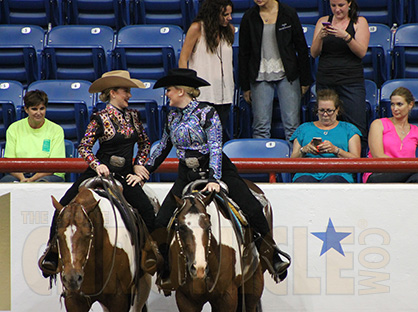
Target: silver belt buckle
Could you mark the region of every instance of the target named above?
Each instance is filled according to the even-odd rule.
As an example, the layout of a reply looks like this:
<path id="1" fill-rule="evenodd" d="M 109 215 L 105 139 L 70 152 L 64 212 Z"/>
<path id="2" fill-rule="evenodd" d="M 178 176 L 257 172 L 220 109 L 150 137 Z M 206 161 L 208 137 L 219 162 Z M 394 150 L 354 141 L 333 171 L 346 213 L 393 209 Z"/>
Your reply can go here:
<path id="1" fill-rule="evenodd" d="M 194 157 L 188 157 L 190 158 L 185 158 L 185 163 L 187 167 L 191 169 L 195 169 L 199 168 L 200 165 L 199 162 L 198 158 Z"/>
<path id="2" fill-rule="evenodd" d="M 120 168 L 124 166 L 125 164 L 125 158 L 118 156 L 112 155 L 110 158 L 110 165 Z"/>

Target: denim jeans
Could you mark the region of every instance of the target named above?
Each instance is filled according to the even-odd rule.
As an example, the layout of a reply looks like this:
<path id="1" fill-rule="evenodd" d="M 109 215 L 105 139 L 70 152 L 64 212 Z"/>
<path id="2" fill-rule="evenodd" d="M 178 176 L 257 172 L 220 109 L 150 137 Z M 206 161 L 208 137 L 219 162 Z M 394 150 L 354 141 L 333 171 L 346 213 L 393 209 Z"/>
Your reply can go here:
<path id="1" fill-rule="evenodd" d="M 252 83 L 251 86 L 252 110 L 253 114 L 253 138 L 271 138 L 271 128 L 273 109 L 273 103 L 276 87 L 281 113 L 281 118 L 284 128 L 286 139 L 288 141 L 293 133 L 300 124 L 301 91 L 299 79 L 289 82 L 287 78 L 281 79 L 283 80 L 270 82 L 265 81 Z"/>

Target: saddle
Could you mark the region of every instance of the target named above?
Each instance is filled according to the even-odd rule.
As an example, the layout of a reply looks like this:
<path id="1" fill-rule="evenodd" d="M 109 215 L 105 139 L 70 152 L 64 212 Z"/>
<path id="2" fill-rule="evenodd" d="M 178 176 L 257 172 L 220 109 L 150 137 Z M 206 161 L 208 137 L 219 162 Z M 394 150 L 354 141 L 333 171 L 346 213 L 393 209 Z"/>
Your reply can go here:
<path id="1" fill-rule="evenodd" d="M 257 268 L 259 259 L 257 250 L 253 241 L 254 235 L 244 214 L 240 208 L 228 195 L 228 187 L 224 182 L 220 181 L 221 191 L 214 196 L 214 201 L 217 208 L 226 219 L 230 220 L 233 229 L 242 249 L 240 257 L 242 270 L 242 281 L 245 281 L 253 275 Z M 251 182 L 246 180 L 245 181 L 252 193 L 261 204 L 271 229 L 272 227 L 272 216 L 271 205 L 260 189 Z M 208 182 L 208 180 L 202 179 L 189 183 L 183 190 L 182 195 L 190 193 L 197 192 L 205 186 Z M 175 213 L 172 220 L 169 224 L 169 229 L 177 214 Z"/>

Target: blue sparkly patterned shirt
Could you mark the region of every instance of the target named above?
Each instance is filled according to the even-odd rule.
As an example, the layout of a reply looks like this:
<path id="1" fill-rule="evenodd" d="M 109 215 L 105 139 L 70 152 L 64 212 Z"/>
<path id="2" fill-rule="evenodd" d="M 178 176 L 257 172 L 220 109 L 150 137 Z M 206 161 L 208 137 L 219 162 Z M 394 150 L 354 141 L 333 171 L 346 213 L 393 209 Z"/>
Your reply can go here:
<path id="1" fill-rule="evenodd" d="M 170 110 L 168 114 L 166 123 L 161 141 L 151 156 L 146 165 L 149 172 L 155 171 L 167 156 L 173 146 L 177 149 L 177 156 L 182 163 L 186 158 L 195 157 L 199 158 L 200 164 L 207 164 L 209 171 L 209 181 L 221 180 L 222 161 L 222 129 L 219 117 L 215 109 L 207 104 L 200 103 L 196 101 L 191 101 L 185 108 Z"/>

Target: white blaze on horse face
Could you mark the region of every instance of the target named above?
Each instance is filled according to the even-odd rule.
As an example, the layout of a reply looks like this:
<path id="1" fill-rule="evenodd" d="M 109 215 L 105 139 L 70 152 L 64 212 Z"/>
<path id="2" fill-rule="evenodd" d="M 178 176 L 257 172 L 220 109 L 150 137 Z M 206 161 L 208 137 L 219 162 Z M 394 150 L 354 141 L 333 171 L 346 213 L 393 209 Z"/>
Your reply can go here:
<path id="1" fill-rule="evenodd" d="M 192 213 L 194 214 L 189 214 L 185 216 L 185 224 L 190 228 L 193 233 L 194 239 L 196 244 L 195 257 L 195 267 L 197 271 L 198 278 L 202 278 L 205 276 L 199 276 L 200 274 L 204 274 L 207 265 L 206 258 L 205 246 L 203 245 L 204 231 L 199 224 L 200 217 L 205 215 L 201 214 L 196 214 Z"/>
<path id="2" fill-rule="evenodd" d="M 73 249 L 72 239 L 77 229 L 77 228 L 75 225 L 71 224 L 66 229 L 64 233 L 66 239 L 66 243 L 69 250 L 71 259 L 71 264 L 72 262 L 74 266 L 75 265 L 73 256 L 75 251 Z"/>

